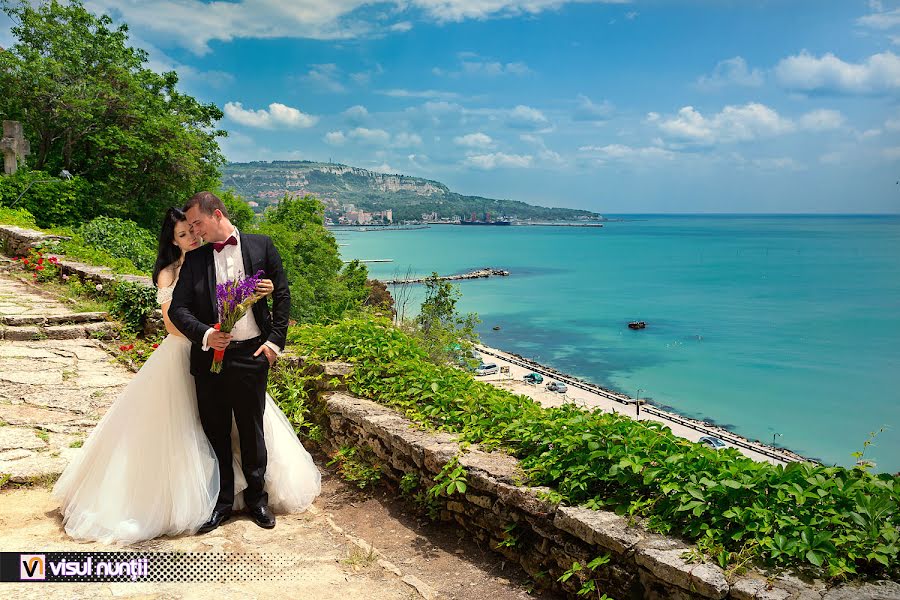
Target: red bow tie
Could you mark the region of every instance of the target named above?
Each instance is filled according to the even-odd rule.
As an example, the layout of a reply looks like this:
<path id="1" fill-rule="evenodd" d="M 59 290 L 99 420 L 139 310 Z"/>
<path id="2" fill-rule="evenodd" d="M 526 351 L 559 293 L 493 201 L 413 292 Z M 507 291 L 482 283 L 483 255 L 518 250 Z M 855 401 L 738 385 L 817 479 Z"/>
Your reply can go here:
<path id="1" fill-rule="evenodd" d="M 230 236 L 228 239 L 223 242 L 213 242 L 213 245 L 216 252 L 220 252 L 228 245 L 237 245 L 237 240 L 234 236 Z"/>

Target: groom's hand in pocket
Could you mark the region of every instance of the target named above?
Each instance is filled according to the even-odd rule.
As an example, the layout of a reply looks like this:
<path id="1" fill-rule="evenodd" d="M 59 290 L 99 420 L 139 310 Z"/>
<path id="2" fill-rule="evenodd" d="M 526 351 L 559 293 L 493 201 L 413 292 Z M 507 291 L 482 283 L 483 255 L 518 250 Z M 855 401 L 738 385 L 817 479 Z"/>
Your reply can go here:
<path id="1" fill-rule="evenodd" d="M 261 353 L 265 354 L 270 366 L 273 365 L 277 357 L 276 353 L 267 345 L 263 344 L 259 348 L 254 354 L 254 356 L 257 356 Z"/>

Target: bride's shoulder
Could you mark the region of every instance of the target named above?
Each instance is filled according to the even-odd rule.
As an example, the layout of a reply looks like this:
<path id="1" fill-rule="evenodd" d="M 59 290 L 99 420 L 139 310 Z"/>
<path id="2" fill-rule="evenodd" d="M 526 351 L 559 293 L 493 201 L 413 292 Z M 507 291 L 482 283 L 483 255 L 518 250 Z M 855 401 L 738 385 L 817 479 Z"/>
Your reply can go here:
<path id="1" fill-rule="evenodd" d="M 161 270 L 157 278 L 157 287 L 160 289 L 173 286 L 177 280 L 178 276 L 178 272 L 177 265 L 173 263 L 173 264 L 166 267 Z"/>

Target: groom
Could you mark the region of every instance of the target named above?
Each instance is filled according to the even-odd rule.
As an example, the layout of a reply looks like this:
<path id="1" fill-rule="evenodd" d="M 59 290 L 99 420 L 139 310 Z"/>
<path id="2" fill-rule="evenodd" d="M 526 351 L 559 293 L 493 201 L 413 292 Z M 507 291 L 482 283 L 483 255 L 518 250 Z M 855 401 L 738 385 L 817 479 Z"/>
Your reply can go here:
<path id="1" fill-rule="evenodd" d="M 200 527 L 199 533 L 210 532 L 231 517 L 234 500 L 234 479 L 231 441 L 232 413 L 239 433 L 242 469 L 247 482 L 244 498 L 251 518 L 262 528 L 275 527 L 275 519 L 267 505 L 268 499 L 264 486 L 267 457 L 263 428 L 266 386 L 269 368 L 285 345 L 290 305 L 290 293 L 279 255 L 269 237 L 239 232 L 230 222 L 226 208 L 220 199 L 206 190 L 191 197 L 183 209 L 193 232 L 209 243 L 186 254 L 169 310 L 169 317 L 178 329 L 192 341 L 190 369 L 195 381 L 200 420 L 217 457 L 220 476 L 220 491 L 215 507 L 208 521 Z M 274 284 L 272 313 L 265 301 L 255 302 L 251 311 L 237 323 L 230 334 L 217 331 L 212 326 L 219 321 L 216 300 L 216 285 L 254 275 L 260 268 Z M 213 350 L 226 350 L 221 373 L 210 373 Z"/>

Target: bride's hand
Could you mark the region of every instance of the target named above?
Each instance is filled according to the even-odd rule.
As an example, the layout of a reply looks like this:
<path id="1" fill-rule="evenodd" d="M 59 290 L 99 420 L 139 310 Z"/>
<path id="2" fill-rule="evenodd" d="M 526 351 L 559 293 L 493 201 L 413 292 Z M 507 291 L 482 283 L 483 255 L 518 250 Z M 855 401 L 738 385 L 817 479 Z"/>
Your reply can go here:
<path id="1" fill-rule="evenodd" d="M 263 297 L 271 294 L 274 290 L 274 285 L 271 279 L 260 279 L 255 289 L 255 293 Z"/>

